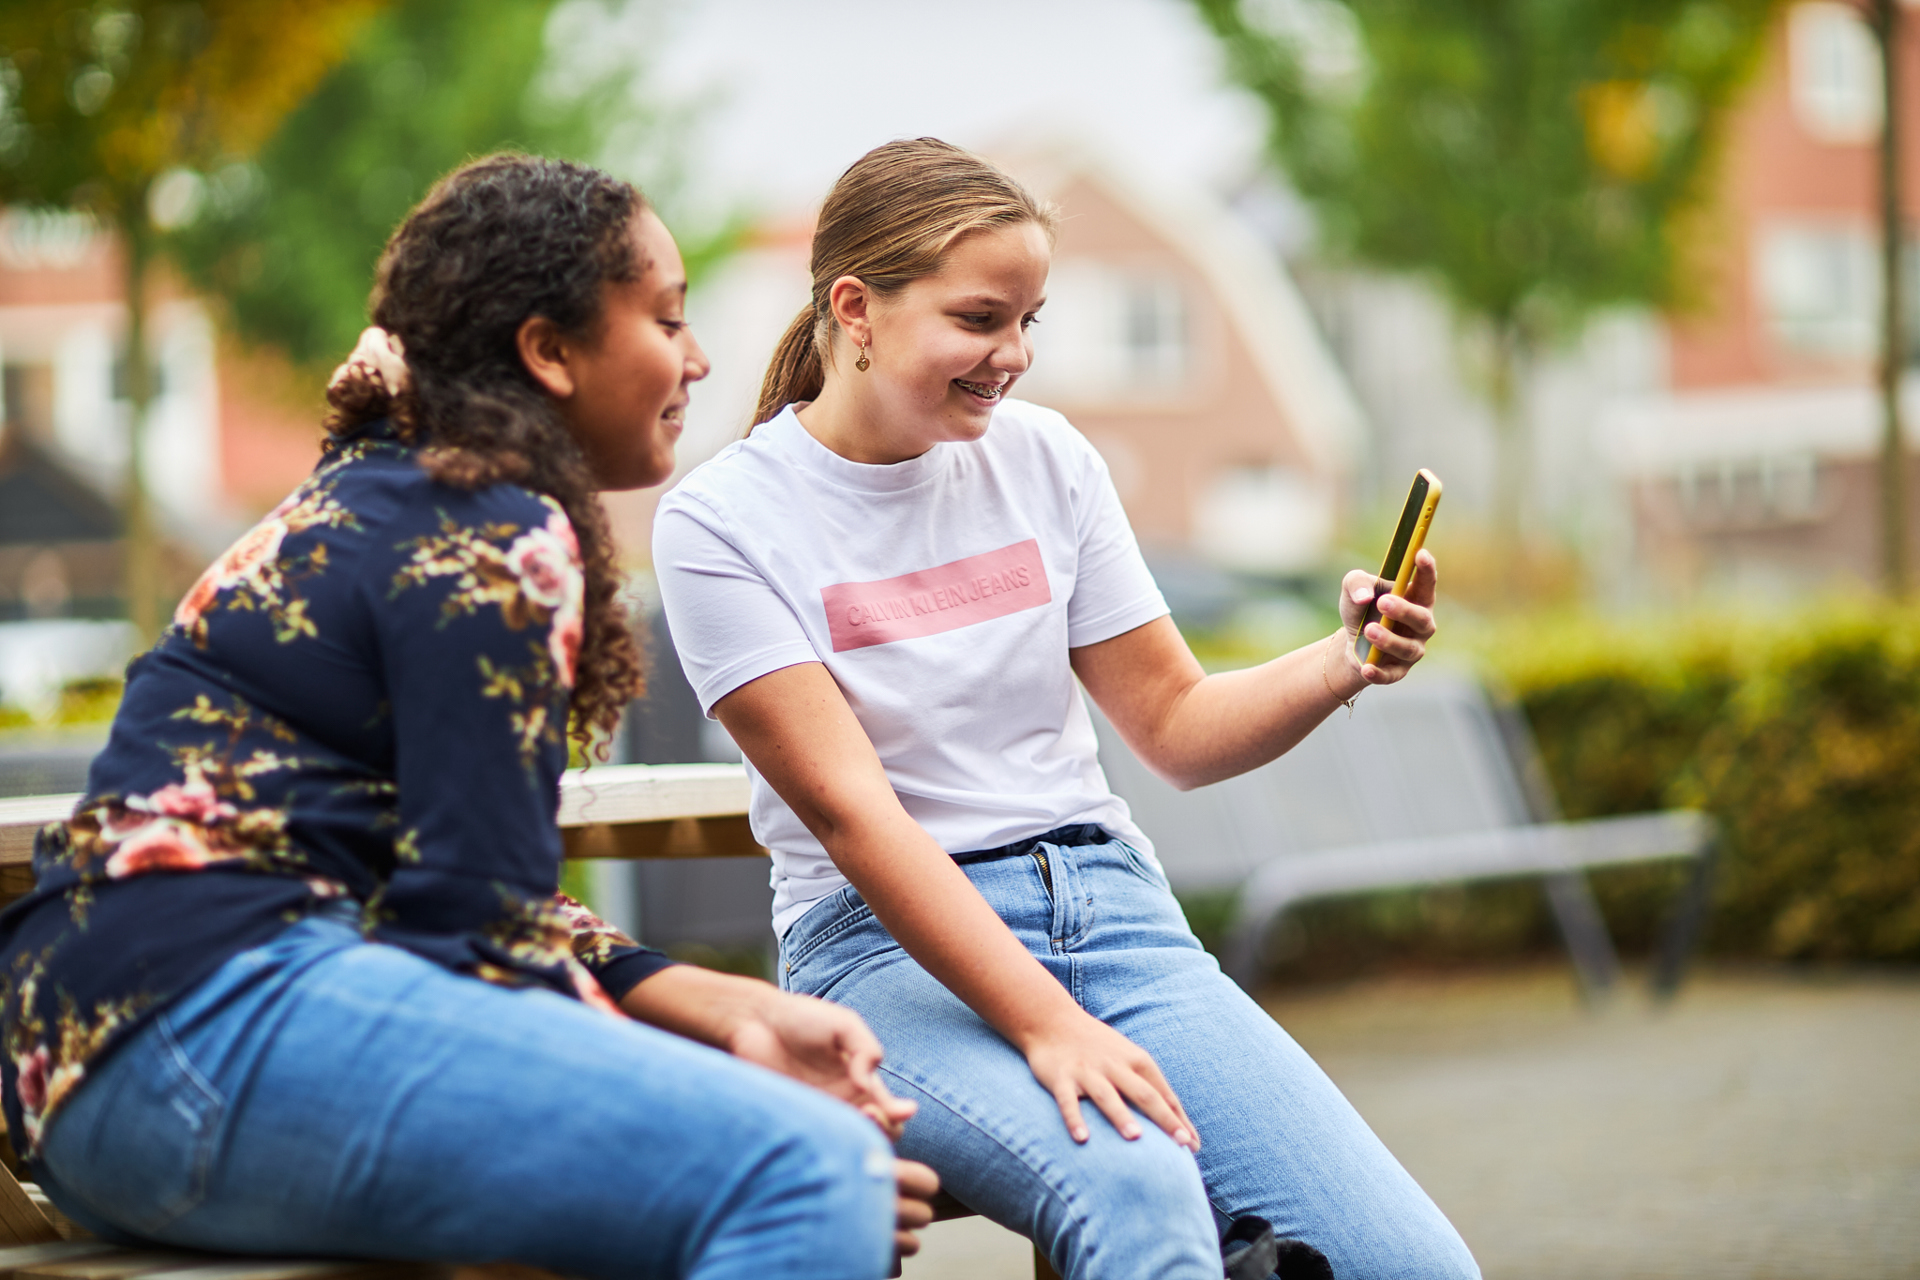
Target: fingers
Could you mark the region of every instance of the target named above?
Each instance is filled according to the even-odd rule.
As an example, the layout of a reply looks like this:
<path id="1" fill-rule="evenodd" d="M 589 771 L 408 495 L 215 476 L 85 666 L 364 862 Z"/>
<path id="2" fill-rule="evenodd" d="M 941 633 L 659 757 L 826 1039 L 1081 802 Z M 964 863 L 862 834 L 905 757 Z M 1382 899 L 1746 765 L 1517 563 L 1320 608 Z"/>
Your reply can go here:
<path id="1" fill-rule="evenodd" d="M 1343 577 L 1339 608 L 1342 623 L 1350 634 L 1355 634 L 1383 583 L 1376 575 L 1365 570 L 1356 569 L 1350 571 Z"/>
<path id="2" fill-rule="evenodd" d="M 1126 1091 L 1128 1101 L 1153 1123 L 1164 1131 L 1180 1146 L 1197 1151 L 1198 1144 L 1191 1127 L 1175 1102 L 1169 1102 L 1169 1095 L 1141 1080 L 1137 1086 Z M 1138 1136 L 1139 1131 L 1136 1125 L 1133 1132 L 1125 1135 L 1130 1138 Z"/>
<path id="3" fill-rule="evenodd" d="M 1130 1141 L 1139 1139 L 1143 1131 L 1135 1110 L 1169 1135 L 1177 1144 L 1197 1153 L 1199 1146 L 1197 1132 L 1170 1087 L 1149 1062 L 1145 1071 L 1137 1068 L 1111 1077 L 1095 1073 L 1070 1095 L 1063 1090 L 1055 1095 L 1074 1141 L 1084 1143 L 1090 1137 L 1078 1099 L 1084 1094 L 1122 1137 Z"/>
<path id="4" fill-rule="evenodd" d="M 1379 661 L 1363 665 L 1361 674 L 1370 684 L 1390 684 L 1402 678 L 1410 668 L 1424 657 L 1425 648 L 1437 630 L 1431 606 L 1437 585 L 1437 565 L 1431 553 L 1423 549 L 1415 558 L 1415 572 L 1406 596 L 1381 595 L 1376 603 L 1383 619 L 1392 621 L 1392 630 L 1378 622 L 1365 624 L 1362 634 L 1379 652 Z"/>
<path id="5" fill-rule="evenodd" d="M 890 1140 L 897 1142 L 903 1133 L 906 1122 L 917 1112 L 917 1102 L 892 1096 L 880 1085 L 878 1092 L 859 1104 L 858 1109 L 886 1133 Z"/>
<path id="6" fill-rule="evenodd" d="M 895 1159 L 896 1177 L 902 1196 L 927 1201 L 939 1191 L 940 1180 L 936 1171 L 924 1163 L 905 1159 Z"/>
<path id="7" fill-rule="evenodd" d="M 917 1161 L 896 1159 L 894 1163 L 898 1194 L 896 1200 L 896 1250 L 901 1257 L 913 1256 L 919 1251 L 920 1242 L 916 1232 L 932 1222 L 933 1216 L 930 1200 L 939 1190 L 938 1174 L 930 1167 Z"/>
<path id="8" fill-rule="evenodd" d="M 1407 598 L 1420 605 L 1430 606 L 1435 602 L 1437 587 L 1437 562 L 1432 553 L 1424 548 L 1415 555 L 1415 575 L 1409 586 Z"/>
<path id="9" fill-rule="evenodd" d="M 899 1141 L 906 1123 L 918 1110 L 917 1101 L 897 1097 L 888 1090 L 877 1070 L 878 1059 L 876 1055 L 873 1066 L 864 1071 L 863 1089 L 864 1095 L 859 1107 L 894 1141 Z"/>
<path id="10" fill-rule="evenodd" d="M 1087 1092 L 1089 1098 L 1122 1137 L 1130 1141 L 1135 1140 L 1141 1136 L 1141 1128 L 1126 1100 L 1112 1082 L 1104 1078 L 1095 1078 Z"/>
<path id="11" fill-rule="evenodd" d="M 1180 1145 L 1197 1153 L 1200 1147 L 1197 1129 L 1191 1122 L 1177 1096 L 1150 1058 L 1143 1066 L 1136 1068 L 1140 1081 L 1137 1088 L 1128 1090 L 1128 1097 L 1148 1118 L 1165 1131 Z"/>
<path id="12" fill-rule="evenodd" d="M 1080 1107 L 1077 1087 L 1069 1080 L 1051 1089 L 1071 1137 L 1077 1143 L 1085 1143 L 1090 1136 Z"/>

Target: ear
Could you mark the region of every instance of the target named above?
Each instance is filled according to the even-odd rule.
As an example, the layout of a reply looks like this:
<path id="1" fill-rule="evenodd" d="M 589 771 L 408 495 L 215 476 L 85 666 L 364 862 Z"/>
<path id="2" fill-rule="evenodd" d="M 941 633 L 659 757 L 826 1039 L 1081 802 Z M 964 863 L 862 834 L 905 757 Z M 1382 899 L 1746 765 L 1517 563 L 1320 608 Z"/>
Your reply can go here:
<path id="1" fill-rule="evenodd" d="M 858 345 L 871 345 L 871 310 L 872 296 L 866 284 L 855 276 L 848 275 L 837 278 L 830 289 L 829 301 L 831 311 L 839 327 L 849 340 Z"/>
<path id="2" fill-rule="evenodd" d="M 535 315 L 523 321 L 516 333 L 516 346 L 521 360 L 532 377 L 555 399 L 568 400 L 575 392 L 575 380 L 568 363 L 569 350 L 565 337 L 554 323 L 545 317 Z"/>

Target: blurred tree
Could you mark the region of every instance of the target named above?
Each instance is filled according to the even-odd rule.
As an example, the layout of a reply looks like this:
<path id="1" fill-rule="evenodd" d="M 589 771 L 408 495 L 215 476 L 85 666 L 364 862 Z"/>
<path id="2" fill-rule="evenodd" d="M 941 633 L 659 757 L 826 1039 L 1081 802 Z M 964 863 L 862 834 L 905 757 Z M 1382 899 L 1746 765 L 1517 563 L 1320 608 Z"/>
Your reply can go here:
<path id="1" fill-rule="evenodd" d="M 393 228 L 436 179 L 471 157 L 506 147 L 598 163 L 613 130 L 623 129 L 622 152 L 661 151 L 659 121 L 633 92 L 635 69 L 622 58 L 603 59 L 597 68 L 569 67 L 571 83 L 557 87 L 547 30 L 556 0 L 401 0 L 368 24 L 348 56 L 251 160 L 235 159 L 210 170 L 197 214 L 172 236 L 173 252 L 197 285 L 225 302 L 232 327 L 243 340 L 272 347 L 321 375 L 350 350 L 363 326 L 375 262 Z M 572 6 L 577 23 L 556 42 L 592 39 L 593 23 L 611 16 L 592 0 Z M 691 269 L 731 239 L 725 234 L 686 245 Z"/>
<path id="2" fill-rule="evenodd" d="M 1882 438 L 1879 464 L 1882 579 L 1886 591 L 1895 598 L 1905 597 L 1908 587 L 1906 508 L 1906 451 L 1900 392 L 1906 347 L 1906 274 L 1902 269 L 1904 232 L 1900 121 L 1901 79 L 1901 5 L 1894 0 L 1866 0 L 1867 17 L 1878 41 L 1881 55 L 1882 122 L 1879 143 L 1882 317 L 1879 383 L 1882 413 Z"/>
<path id="3" fill-rule="evenodd" d="M 547 54 L 543 32 L 554 0 L 493 0 L 483 6 L 457 0 L 403 0 L 368 24 L 348 55 L 252 158 L 234 155 L 209 169 L 200 208 L 171 236 L 171 247 L 192 280 L 226 304 L 232 325 L 245 340 L 274 346 L 305 366 L 329 365 L 345 356 L 363 325 L 373 266 L 392 228 L 434 180 L 469 157 L 505 146 L 581 158 L 593 154 L 598 140 L 593 95 L 559 101 L 532 91 Z"/>
<path id="4" fill-rule="evenodd" d="M 124 591 L 130 615 L 145 636 L 157 635 L 161 618 L 159 549 L 142 472 L 142 450 L 154 383 L 147 345 L 148 277 L 157 247 L 156 219 L 165 222 L 186 188 L 174 178 L 219 156 L 246 155 L 258 146 L 345 52 L 355 27 L 378 7 L 380 0 L 102 0 L 93 3 L 12 0 L 0 8 L 0 202 L 82 208 L 117 233 L 123 251 L 127 308 L 126 389 L 131 408 L 125 504 L 127 550 Z"/>
<path id="5" fill-rule="evenodd" d="M 1712 166 L 1730 109 L 1755 58 L 1778 0 L 1192 0 L 1224 43 L 1233 75 L 1263 99 L 1270 112 L 1270 150 L 1316 213 L 1326 246 L 1364 264 L 1425 275 L 1486 338 L 1489 352 L 1488 392 L 1498 434 L 1494 532 L 1509 565 L 1517 554 L 1529 449 L 1519 394 L 1529 367 L 1548 342 L 1573 334 L 1598 309 L 1629 303 L 1669 307 L 1687 303 L 1686 231 L 1708 204 Z"/>

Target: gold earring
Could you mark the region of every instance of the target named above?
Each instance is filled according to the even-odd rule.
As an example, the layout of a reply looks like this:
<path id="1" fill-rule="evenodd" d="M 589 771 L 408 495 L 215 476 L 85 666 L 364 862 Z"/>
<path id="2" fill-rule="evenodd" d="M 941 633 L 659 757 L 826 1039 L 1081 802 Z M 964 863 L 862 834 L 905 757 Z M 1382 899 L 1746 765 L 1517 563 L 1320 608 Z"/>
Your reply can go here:
<path id="1" fill-rule="evenodd" d="M 860 354 L 858 358 L 855 362 L 855 368 L 859 371 L 864 372 L 868 370 L 870 366 L 870 361 L 866 354 L 866 343 L 860 344 Z"/>

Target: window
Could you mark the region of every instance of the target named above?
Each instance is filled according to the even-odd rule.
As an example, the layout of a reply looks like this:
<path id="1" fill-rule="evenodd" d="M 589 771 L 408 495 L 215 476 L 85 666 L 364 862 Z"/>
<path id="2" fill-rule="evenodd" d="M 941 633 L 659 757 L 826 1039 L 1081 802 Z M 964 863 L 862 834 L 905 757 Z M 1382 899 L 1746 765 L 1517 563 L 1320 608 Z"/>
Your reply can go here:
<path id="1" fill-rule="evenodd" d="M 1176 282 L 1162 278 L 1128 278 L 1121 282 L 1124 351 L 1122 363 L 1129 381 L 1137 386 L 1168 387 L 1179 385 L 1185 375 L 1187 349 L 1186 320 L 1183 293 Z"/>
<path id="2" fill-rule="evenodd" d="M 1857 8 L 1836 0 L 1797 4 L 1790 14 L 1789 31 L 1791 97 L 1797 118 L 1808 133 L 1824 142 L 1856 145 L 1876 138 L 1882 121 L 1882 82 L 1878 41 Z"/>
<path id="3" fill-rule="evenodd" d="M 1223 567 L 1256 574 L 1287 576 L 1319 569 L 1330 550 L 1334 515 L 1332 486 L 1305 472 L 1290 467 L 1253 465 L 1226 468 L 1216 474 L 1203 492 L 1194 513 L 1194 544 L 1209 560 Z"/>
<path id="4" fill-rule="evenodd" d="M 1880 291 L 1878 250 L 1874 233 L 1865 224 L 1803 224 L 1766 227 L 1759 236 L 1757 269 L 1759 292 L 1767 324 L 1777 340 L 1792 350 L 1816 355 L 1869 357 L 1877 350 Z"/>
<path id="5" fill-rule="evenodd" d="M 1818 521 L 1824 514 L 1820 498 L 1820 469 L 1812 453 L 1799 452 L 1753 458 L 1724 458 L 1712 464 L 1686 466 L 1676 480 L 1682 512 L 1692 525 L 1703 528 L 1753 528 Z"/>
<path id="6" fill-rule="evenodd" d="M 1179 393 L 1189 373 L 1190 313 L 1186 291 L 1179 279 L 1167 273 L 1125 268 L 1082 258 L 1057 263 L 1049 280 L 1049 299 L 1034 332 L 1035 364 L 1023 385 L 1034 397 L 1105 403 L 1141 396 Z"/>
<path id="7" fill-rule="evenodd" d="M 15 269 L 69 269 L 79 265 L 102 244 L 95 221 L 86 215 L 60 211 L 16 209 L 0 212 L 0 266 Z"/>

